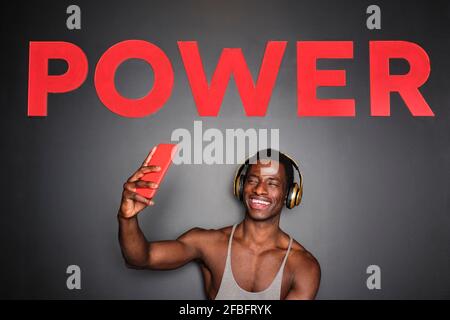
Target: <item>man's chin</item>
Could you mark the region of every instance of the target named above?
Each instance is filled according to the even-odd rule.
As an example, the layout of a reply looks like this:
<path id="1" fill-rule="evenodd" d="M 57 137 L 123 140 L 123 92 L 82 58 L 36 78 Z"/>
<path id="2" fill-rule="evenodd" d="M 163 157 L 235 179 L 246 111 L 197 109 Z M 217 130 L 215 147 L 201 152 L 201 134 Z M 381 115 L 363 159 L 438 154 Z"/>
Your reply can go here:
<path id="1" fill-rule="evenodd" d="M 251 219 L 259 221 L 264 221 L 274 217 L 275 215 L 277 215 L 272 212 L 267 210 L 260 210 L 249 208 L 248 207 L 247 212 L 248 215 Z"/>

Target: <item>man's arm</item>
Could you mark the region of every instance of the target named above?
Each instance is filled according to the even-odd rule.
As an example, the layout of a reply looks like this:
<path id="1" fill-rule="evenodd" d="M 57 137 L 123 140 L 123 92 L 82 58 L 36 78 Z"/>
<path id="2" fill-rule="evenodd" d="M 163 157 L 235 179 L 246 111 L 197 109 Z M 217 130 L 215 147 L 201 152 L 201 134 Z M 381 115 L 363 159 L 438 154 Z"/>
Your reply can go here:
<path id="1" fill-rule="evenodd" d="M 128 266 L 138 268 L 165 269 L 171 269 L 179 267 L 194 259 L 201 258 L 200 247 L 203 233 L 201 229 L 193 229 L 180 236 L 177 240 L 167 241 L 148 242 L 139 226 L 137 216 L 143 209 L 154 204 L 153 201 L 142 196 L 136 192 L 136 188 L 158 188 L 157 184 L 153 182 L 139 180 L 147 173 L 161 170 L 156 166 L 147 166 L 156 148 L 154 148 L 142 165 L 127 181 L 123 187 L 122 198 L 120 208 L 118 213 L 119 231 L 119 241 L 124 259 Z"/>
<path id="2" fill-rule="evenodd" d="M 319 264 L 315 258 L 311 254 L 307 253 L 302 253 L 300 258 L 298 258 L 298 262 L 294 271 L 293 282 L 290 290 L 287 295 L 286 300 L 310 300 L 314 299 L 318 291 L 321 277 L 321 272 Z"/>
<path id="3" fill-rule="evenodd" d="M 119 240 L 121 247 L 123 256 L 128 266 L 136 268 L 145 268 L 163 270 L 177 268 L 193 260 L 201 258 L 201 253 L 200 249 L 201 239 L 204 232 L 200 227 L 192 229 L 182 235 L 177 240 L 148 242 L 140 229 L 138 222 L 137 217 L 126 219 L 122 218 L 119 213 Z"/>

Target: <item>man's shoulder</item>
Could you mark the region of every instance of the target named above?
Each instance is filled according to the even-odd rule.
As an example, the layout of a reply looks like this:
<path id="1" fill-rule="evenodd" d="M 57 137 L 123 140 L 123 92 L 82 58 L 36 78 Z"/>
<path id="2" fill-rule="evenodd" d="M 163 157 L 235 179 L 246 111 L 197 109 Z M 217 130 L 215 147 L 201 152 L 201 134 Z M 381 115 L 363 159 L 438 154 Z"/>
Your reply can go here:
<path id="1" fill-rule="evenodd" d="M 318 272 L 320 275 L 320 266 L 318 260 L 306 249 L 300 243 L 295 240 L 293 240 L 291 251 L 288 261 L 289 261 L 289 265 L 291 270 L 295 270 L 305 272 L 311 272 L 313 273 Z"/>
<path id="2" fill-rule="evenodd" d="M 209 229 L 198 227 L 192 228 L 183 235 L 189 237 L 194 238 L 200 241 L 205 241 L 205 243 L 213 243 L 223 241 L 227 241 L 232 229 L 232 225 L 218 229 Z"/>

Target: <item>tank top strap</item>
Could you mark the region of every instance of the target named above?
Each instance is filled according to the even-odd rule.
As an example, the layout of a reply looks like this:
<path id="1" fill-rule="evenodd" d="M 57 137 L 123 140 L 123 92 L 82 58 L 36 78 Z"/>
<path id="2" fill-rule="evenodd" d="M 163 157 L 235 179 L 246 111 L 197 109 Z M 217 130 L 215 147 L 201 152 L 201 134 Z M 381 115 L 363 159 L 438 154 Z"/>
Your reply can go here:
<path id="1" fill-rule="evenodd" d="M 289 245 L 282 263 L 279 271 L 282 273 L 283 273 L 284 268 L 288 258 L 292 245 L 293 240 L 291 236 L 290 238 Z"/>
<path id="2" fill-rule="evenodd" d="M 232 241 L 235 230 L 237 226 L 237 224 L 234 224 L 232 228 L 232 230 L 229 238 L 227 254 L 227 262 L 231 262 L 230 255 L 231 257 L 231 251 Z"/>

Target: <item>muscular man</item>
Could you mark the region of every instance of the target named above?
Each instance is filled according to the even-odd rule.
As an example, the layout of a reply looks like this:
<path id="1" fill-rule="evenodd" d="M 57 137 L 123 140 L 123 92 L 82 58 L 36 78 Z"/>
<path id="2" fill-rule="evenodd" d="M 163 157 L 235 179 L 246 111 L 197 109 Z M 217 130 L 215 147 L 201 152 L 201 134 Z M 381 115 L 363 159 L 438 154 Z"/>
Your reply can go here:
<path id="1" fill-rule="evenodd" d="M 320 276 L 320 267 L 316 259 L 301 245 L 279 228 L 281 210 L 285 204 L 289 186 L 294 182 L 291 160 L 281 153 L 277 153 L 277 160 L 266 151 L 271 160 L 260 158 L 261 152 L 257 153 L 256 160 L 248 165 L 245 175 L 242 193 L 242 200 L 245 210 L 245 217 L 240 223 L 217 230 L 194 228 L 186 232 L 176 240 L 148 242 L 138 224 L 137 214 L 147 207 L 154 204 L 152 200 L 143 197 L 136 193 L 136 187 L 159 188 L 155 183 L 139 180 L 145 173 L 160 170 L 160 168 L 148 165 L 151 155 L 145 160 L 143 164 L 128 180 L 124 185 L 121 204 L 118 214 L 119 228 L 119 240 L 124 258 L 128 266 L 141 269 L 165 270 L 178 268 L 192 261 L 199 263 L 203 275 L 205 292 L 209 299 L 314 299 L 319 288 Z"/>

